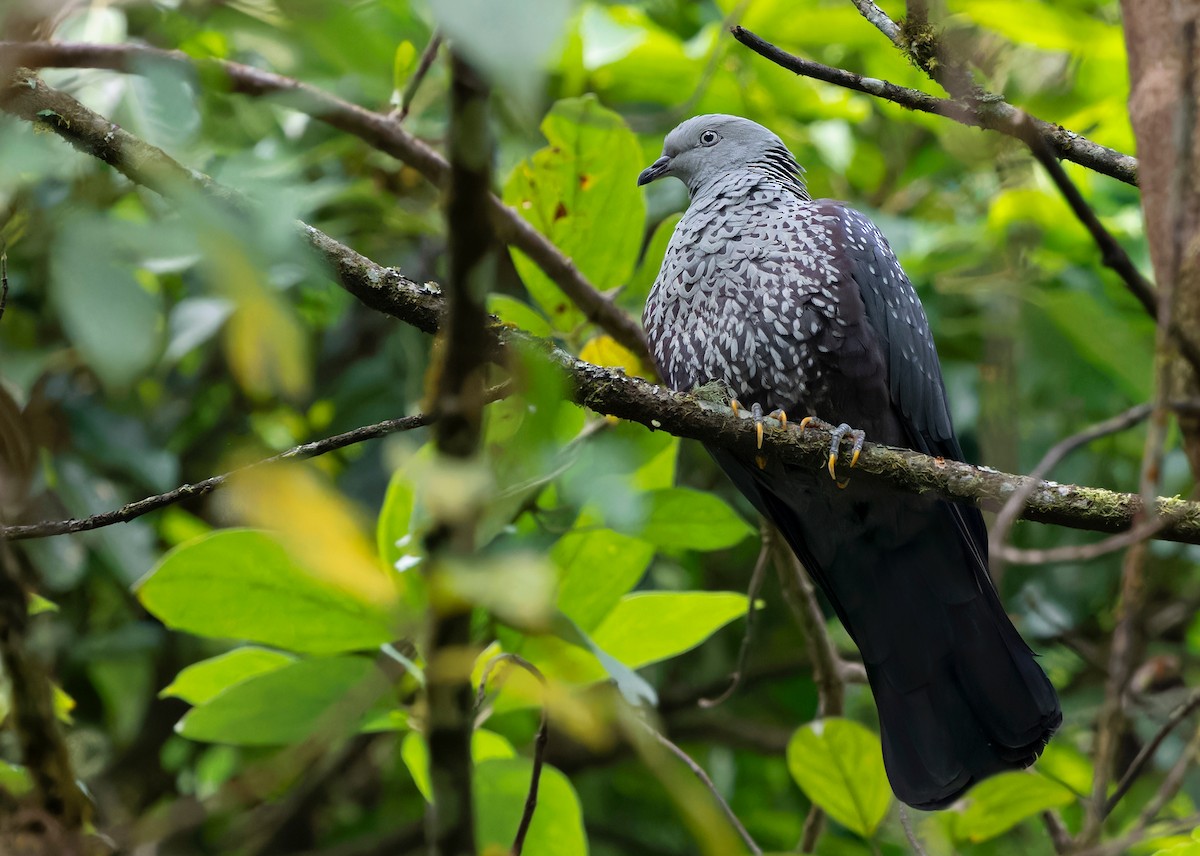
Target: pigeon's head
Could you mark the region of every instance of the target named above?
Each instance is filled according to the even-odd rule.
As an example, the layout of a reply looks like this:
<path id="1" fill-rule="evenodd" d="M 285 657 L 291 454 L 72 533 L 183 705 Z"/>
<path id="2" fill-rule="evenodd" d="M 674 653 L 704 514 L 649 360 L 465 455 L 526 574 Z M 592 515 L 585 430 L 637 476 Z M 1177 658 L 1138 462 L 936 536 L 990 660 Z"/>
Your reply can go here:
<path id="1" fill-rule="evenodd" d="M 668 175 L 685 182 L 693 196 L 702 188 L 722 176 L 745 171 L 755 171 L 774 178 L 803 192 L 801 169 L 790 152 L 778 136 L 766 128 L 745 118 L 722 114 L 708 114 L 694 117 L 683 122 L 668 134 L 664 142 L 663 155 L 639 175 L 637 184 L 641 186 Z"/>

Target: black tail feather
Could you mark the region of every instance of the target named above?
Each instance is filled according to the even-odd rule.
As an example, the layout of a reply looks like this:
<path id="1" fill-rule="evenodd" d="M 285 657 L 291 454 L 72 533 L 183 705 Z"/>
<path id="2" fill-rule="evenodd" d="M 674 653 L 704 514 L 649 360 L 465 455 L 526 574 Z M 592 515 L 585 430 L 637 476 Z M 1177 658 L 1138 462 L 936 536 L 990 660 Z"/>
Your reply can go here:
<path id="1" fill-rule="evenodd" d="M 977 781 L 1001 771 L 1026 767 L 1034 762 L 1063 719 L 1054 689 L 1006 615 L 984 566 L 987 545 L 978 536 L 984 529 L 977 511 L 935 500 L 872 492 L 867 502 L 853 491 L 795 489 L 788 473 L 759 471 L 720 450 L 710 450 L 743 493 L 776 525 L 821 588 L 861 652 L 878 709 L 885 765 L 896 797 L 919 809 L 947 807 Z"/>

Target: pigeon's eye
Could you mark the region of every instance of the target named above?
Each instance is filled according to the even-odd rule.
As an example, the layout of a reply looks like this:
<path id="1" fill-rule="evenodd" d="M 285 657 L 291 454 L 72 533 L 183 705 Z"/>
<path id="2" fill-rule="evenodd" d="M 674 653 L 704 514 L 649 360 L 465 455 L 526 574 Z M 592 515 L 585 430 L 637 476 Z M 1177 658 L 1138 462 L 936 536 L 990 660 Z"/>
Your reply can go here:
<path id="1" fill-rule="evenodd" d="M 720 138 L 719 134 L 713 130 L 705 130 L 700 136 L 700 142 L 706 146 L 711 146 L 718 142 Z"/>

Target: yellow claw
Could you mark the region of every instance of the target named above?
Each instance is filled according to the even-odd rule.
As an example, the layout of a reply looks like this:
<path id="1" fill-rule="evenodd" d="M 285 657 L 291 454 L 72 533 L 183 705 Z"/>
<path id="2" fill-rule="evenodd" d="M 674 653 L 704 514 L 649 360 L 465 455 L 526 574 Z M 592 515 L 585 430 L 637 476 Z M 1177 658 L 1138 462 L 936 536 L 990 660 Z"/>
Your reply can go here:
<path id="1" fill-rule="evenodd" d="M 859 458 L 861 454 L 861 448 L 856 447 L 853 451 L 852 457 L 849 465 L 852 469 L 855 467 Z"/>
<path id="2" fill-rule="evenodd" d="M 763 433 L 764 435 L 763 423 L 760 421 L 755 424 L 756 432 L 756 436 L 757 448 L 761 450 L 763 443 Z"/>
<path id="3" fill-rule="evenodd" d="M 730 407 L 732 411 L 735 416 L 739 416 L 740 411 L 741 407 L 739 403 L 736 399 L 732 399 L 730 403 Z"/>
<path id="4" fill-rule="evenodd" d="M 780 410 L 778 418 L 781 424 L 782 430 L 787 428 L 788 421 L 786 412 Z"/>
<path id="5" fill-rule="evenodd" d="M 836 469 L 835 469 L 838 456 L 836 453 L 830 453 L 828 461 L 828 471 L 835 482 L 837 481 L 836 473 Z"/>
<path id="6" fill-rule="evenodd" d="M 803 432 L 807 427 L 810 423 L 814 421 L 815 417 L 809 416 L 805 416 L 799 424 L 799 431 Z"/>

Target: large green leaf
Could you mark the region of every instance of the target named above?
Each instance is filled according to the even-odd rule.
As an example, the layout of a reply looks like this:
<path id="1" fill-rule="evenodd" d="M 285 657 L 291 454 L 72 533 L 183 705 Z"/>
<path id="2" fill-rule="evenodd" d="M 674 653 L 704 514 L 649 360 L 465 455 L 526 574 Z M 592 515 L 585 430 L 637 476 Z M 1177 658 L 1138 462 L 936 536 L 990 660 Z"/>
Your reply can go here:
<path id="1" fill-rule="evenodd" d="M 875 734 L 857 722 L 837 717 L 809 722 L 794 733 L 787 747 L 787 765 L 794 779 L 811 801 L 827 812 L 834 820 L 863 837 L 871 837 L 888 811 L 892 796 L 883 765 L 880 740 Z"/>
<path id="2" fill-rule="evenodd" d="M 487 852 L 489 847 L 497 848 L 496 852 L 507 853 L 512 844 L 529 793 L 532 765 L 528 760 L 494 758 L 478 764 L 475 769 L 474 781 L 476 801 L 477 840 L 480 851 Z M 568 779 L 557 769 L 547 765 L 542 769 L 535 809 L 522 852 L 524 856 L 586 856 L 588 850 L 579 801 Z"/>
<path id="3" fill-rule="evenodd" d="M 970 790 L 964 800 L 965 807 L 953 817 L 952 828 L 957 839 L 977 843 L 998 836 L 1022 821 L 1048 809 L 1062 807 L 1074 801 L 1076 797 L 1067 787 L 1031 771 L 1014 771 L 995 776 L 984 781 Z"/>
<path id="4" fill-rule="evenodd" d="M 284 653 L 254 646 L 243 646 L 217 656 L 196 663 L 181 670 L 172 682 L 159 693 L 160 697 L 177 697 L 193 705 L 203 704 L 234 685 L 259 675 L 274 671 L 295 661 L 294 657 Z"/>
<path id="5" fill-rule="evenodd" d="M 746 614 L 747 600 L 744 594 L 724 592 L 648 592 L 628 595 L 619 602 L 592 634 L 593 641 L 611 656 L 633 669 L 676 656 L 697 646 L 726 624 Z"/>
<path id="6" fill-rule="evenodd" d="M 370 658 L 346 656 L 305 659 L 239 683 L 190 711 L 178 724 L 177 732 L 193 740 L 240 745 L 279 745 L 303 740 L 319 726 L 339 736 L 356 729 L 376 696 L 386 691 L 386 680 Z M 353 716 L 332 714 L 332 709 L 352 692 L 367 693 L 362 702 L 353 705 Z"/>
<path id="7" fill-rule="evenodd" d="M 666 488 L 650 492 L 645 498 L 646 504 L 640 531 L 633 533 L 659 547 L 676 549 L 715 550 L 731 547 L 753 534 L 753 530 L 732 507 L 715 495 L 687 488 Z"/>
<path id="8" fill-rule="evenodd" d="M 504 201 L 557 246 L 598 289 L 605 290 L 624 284 L 632 272 L 642 240 L 645 213 L 644 200 L 634 181 L 641 167 L 641 150 L 636 138 L 619 115 L 604 108 L 594 96 L 562 100 L 555 104 L 540 126 L 549 144 L 516 167 L 505 186 Z M 526 255 L 513 250 L 514 263 L 528 290 L 558 330 L 571 331 L 585 320 L 582 314 Z"/>
<path id="9" fill-rule="evenodd" d="M 172 550 L 137 585 L 137 596 L 146 609 L 169 627 L 207 637 L 241 639 L 263 643 L 298 652 L 329 653 L 368 649 L 390 641 L 394 636 L 388 612 L 318 578 L 295 562 L 290 553 L 268 534 L 256 530 L 232 529 L 209 534 Z"/>
<path id="10" fill-rule="evenodd" d="M 551 549 L 551 556 L 559 571 L 558 607 L 585 631 L 591 632 L 644 575 L 654 554 L 653 546 L 643 541 L 606 529 L 590 527 L 586 521 L 561 537 Z"/>

